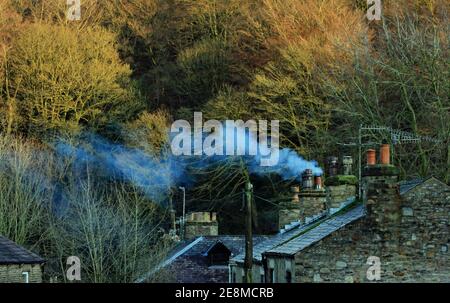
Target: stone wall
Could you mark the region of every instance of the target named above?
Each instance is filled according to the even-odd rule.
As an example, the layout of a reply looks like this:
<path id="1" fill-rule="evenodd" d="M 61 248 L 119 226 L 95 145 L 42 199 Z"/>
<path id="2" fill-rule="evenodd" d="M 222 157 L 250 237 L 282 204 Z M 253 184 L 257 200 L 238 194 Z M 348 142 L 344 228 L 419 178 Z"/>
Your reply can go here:
<path id="1" fill-rule="evenodd" d="M 218 234 L 218 223 L 217 221 L 215 222 L 187 222 L 186 225 L 186 231 L 185 236 L 187 239 L 191 239 L 196 237 L 199 236 L 217 236 Z"/>
<path id="2" fill-rule="evenodd" d="M 190 239 L 200 236 L 218 236 L 218 223 L 216 213 L 212 212 L 193 212 L 186 215 L 185 238 Z"/>
<path id="3" fill-rule="evenodd" d="M 342 202 L 346 200 L 351 197 L 355 197 L 356 195 L 356 185 L 344 184 L 342 185 L 330 185 L 326 187 L 327 197 L 327 207 L 330 208 L 338 208 L 341 206 Z"/>
<path id="4" fill-rule="evenodd" d="M 369 266 L 366 263 L 369 256 L 384 256 L 383 249 L 376 241 L 380 241 L 380 237 L 367 227 L 366 222 L 356 222 L 334 233 L 328 237 L 295 255 L 295 282 L 303 283 L 308 282 L 366 282 L 366 273 Z"/>
<path id="5" fill-rule="evenodd" d="M 38 264 L 34 265 L 26 264 L 19 265 L 0 265 L 0 283 L 25 283 L 23 273 L 28 271 L 29 275 L 29 283 L 42 283 L 42 266 Z"/>
<path id="6" fill-rule="evenodd" d="M 435 271 L 434 280 L 440 280 L 441 273 L 447 275 L 445 282 L 450 282 L 450 187 L 434 178 L 431 178 L 415 188 L 407 192 L 403 197 L 403 202 L 401 206 L 401 227 L 400 240 L 405 254 L 410 254 L 419 257 L 429 265 L 416 263 L 412 267 L 418 272 L 422 271 L 428 266 Z"/>
<path id="7" fill-rule="evenodd" d="M 278 229 L 282 229 L 287 225 L 295 221 L 301 220 L 300 219 L 300 202 L 292 202 L 288 203 L 286 202 L 284 203 L 280 203 L 281 208 L 278 212 Z"/>
<path id="8" fill-rule="evenodd" d="M 301 206 L 300 215 L 300 220 L 305 223 L 305 218 L 312 217 L 321 213 L 326 210 L 326 205 L 327 199 L 326 194 L 324 190 L 312 190 L 310 191 L 302 191 L 299 196 L 300 196 L 300 202 Z"/>

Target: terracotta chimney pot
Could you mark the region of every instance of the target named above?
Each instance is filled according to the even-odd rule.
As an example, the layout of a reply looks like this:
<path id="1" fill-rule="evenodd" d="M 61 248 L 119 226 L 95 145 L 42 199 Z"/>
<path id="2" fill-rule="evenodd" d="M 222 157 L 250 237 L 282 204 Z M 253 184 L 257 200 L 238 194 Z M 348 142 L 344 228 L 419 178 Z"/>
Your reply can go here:
<path id="1" fill-rule="evenodd" d="M 389 165 L 390 163 L 390 145 L 388 144 L 382 144 L 380 150 L 380 158 L 381 164 L 385 165 Z"/>
<path id="2" fill-rule="evenodd" d="M 315 189 L 322 189 L 322 177 L 320 176 L 316 176 L 315 175 L 314 180 Z"/>
<path id="3" fill-rule="evenodd" d="M 376 151 L 374 149 L 371 149 L 367 150 L 367 164 L 368 166 L 372 166 L 376 164 Z"/>

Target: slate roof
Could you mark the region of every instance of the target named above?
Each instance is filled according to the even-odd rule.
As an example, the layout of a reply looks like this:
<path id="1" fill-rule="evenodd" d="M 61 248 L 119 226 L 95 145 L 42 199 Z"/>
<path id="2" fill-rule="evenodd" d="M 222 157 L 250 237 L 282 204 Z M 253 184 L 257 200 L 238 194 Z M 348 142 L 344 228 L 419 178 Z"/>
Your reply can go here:
<path id="1" fill-rule="evenodd" d="M 277 234 L 271 237 L 267 240 L 253 247 L 253 260 L 256 262 L 262 262 L 262 254 L 268 251 L 285 243 L 303 233 L 307 230 L 314 226 L 324 218 L 322 217 L 318 217 L 318 220 L 313 221 L 308 224 L 299 225 L 292 229 L 282 233 Z M 242 253 L 231 259 L 232 262 L 239 263 L 244 263 L 245 253 Z M 341 209 L 335 209 L 338 211 L 347 206 L 356 199 L 352 197 L 347 200 L 343 201 Z"/>
<path id="2" fill-rule="evenodd" d="M 4 265 L 7 264 L 41 264 L 45 262 L 45 260 L 36 254 L 29 251 L 10 240 L 0 235 L 0 264 Z"/>
<path id="3" fill-rule="evenodd" d="M 329 218 L 297 237 L 289 241 L 284 244 L 271 249 L 266 252 L 267 254 L 288 255 L 294 255 L 309 246 L 321 240 L 332 233 L 349 224 L 365 216 L 365 208 L 363 205 L 359 205 L 346 212 Z"/>
<path id="4" fill-rule="evenodd" d="M 203 236 L 187 241 L 181 242 L 174 248 L 169 256 L 157 269 L 167 268 L 172 272 L 176 283 L 203 283 L 207 282 L 220 283 L 224 283 L 228 282 L 228 266 L 209 266 L 208 261 L 207 253 L 216 243 L 222 243 L 231 253 L 231 258 L 245 251 L 245 236 L 237 235 L 238 236 L 228 235 L 221 235 L 217 236 Z M 255 246 L 270 238 L 267 236 L 261 236 L 256 235 L 252 238 Z M 137 282 L 144 282 L 152 274 L 151 272 L 148 276 L 138 280 Z"/>
<path id="5" fill-rule="evenodd" d="M 431 180 L 435 180 L 437 182 L 441 184 L 445 187 L 449 187 L 450 186 L 433 176 L 423 179 L 417 179 L 405 181 L 402 181 L 398 184 L 400 184 L 400 188 L 399 190 L 401 195 L 403 195 L 416 188 L 417 187 L 422 185 Z"/>
<path id="6" fill-rule="evenodd" d="M 419 179 L 407 180 L 409 181 L 403 181 L 399 182 L 399 186 L 400 188 L 399 190 L 401 195 L 405 194 L 406 193 L 414 188 L 419 185 L 425 182 L 427 180 L 423 179 L 421 179 L 417 178 Z"/>
<path id="7" fill-rule="evenodd" d="M 193 239 L 188 241 L 182 242 L 178 245 L 175 248 L 171 255 L 175 254 L 194 241 L 199 241 L 183 254 L 183 256 L 202 256 L 216 243 L 220 242 L 226 246 L 231 252 L 233 256 L 237 255 L 245 250 L 245 236 L 239 235 L 221 235 L 217 236 L 204 236 Z M 260 243 L 265 240 L 269 239 L 269 236 L 263 236 L 255 235 L 253 238 L 254 245 Z"/>
<path id="8" fill-rule="evenodd" d="M 307 225 L 299 226 L 301 227 L 286 232 L 281 234 L 277 234 L 262 242 L 260 244 L 254 245 L 253 250 L 253 257 L 254 261 L 261 262 L 262 260 L 262 253 L 263 253 L 271 249 L 288 241 L 294 237 L 300 234 L 315 224 L 314 222 Z M 245 256 L 245 252 L 243 252 L 230 260 L 237 263 L 243 263 Z"/>

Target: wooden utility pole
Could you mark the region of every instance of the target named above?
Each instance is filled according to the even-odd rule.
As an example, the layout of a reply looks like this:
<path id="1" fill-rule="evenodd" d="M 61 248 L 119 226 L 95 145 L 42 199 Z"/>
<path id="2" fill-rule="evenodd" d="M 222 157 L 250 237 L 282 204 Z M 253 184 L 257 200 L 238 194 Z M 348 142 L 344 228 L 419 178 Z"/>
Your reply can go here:
<path id="1" fill-rule="evenodd" d="M 252 212 L 253 206 L 252 208 L 253 196 L 253 186 L 250 181 L 247 181 L 245 187 L 246 216 L 245 217 L 246 224 L 245 243 L 245 255 L 244 268 L 245 280 L 244 282 L 248 283 L 252 283 L 252 274 L 253 252 L 253 240 L 252 223 L 253 219 Z"/>

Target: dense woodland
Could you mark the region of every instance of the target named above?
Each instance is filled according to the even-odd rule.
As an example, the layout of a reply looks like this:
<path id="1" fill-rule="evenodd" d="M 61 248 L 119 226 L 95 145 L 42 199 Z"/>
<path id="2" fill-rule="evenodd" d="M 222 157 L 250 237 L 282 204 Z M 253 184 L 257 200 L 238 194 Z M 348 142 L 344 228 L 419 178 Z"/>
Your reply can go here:
<path id="1" fill-rule="evenodd" d="M 180 215 L 180 194 L 174 184 L 158 188 L 158 197 L 148 194 L 134 177 L 117 179 L 108 167 L 79 161 L 81 153 L 133 152 L 133 156 L 154 163 L 169 158 L 168 133 L 171 122 L 178 119 L 193 120 L 193 111 L 202 111 L 205 119 L 253 119 L 280 120 L 281 145 L 323 165 L 327 156 L 357 155 L 357 148 L 342 144 L 356 143 L 359 125 L 382 125 L 433 138 L 439 141 L 395 145 L 394 163 L 401 169 L 402 179 L 434 175 L 450 183 L 450 151 L 449 2 L 445 0 L 384 0 L 382 21 L 368 22 L 366 0 L 82 0 L 81 21 L 71 21 L 66 19 L 67 5 L 65 0 L 0 0 L 0 234 L 37 251 L 48 260 L 46 276 L 64 281 L 65 259 L 73 254 L 81 257 L 83 265 L 83 282 L 132 282 L 159 262 L 172 244 L 167 234 L 169 223 L 167 201 L 172 200 Z M 187 183 L 188 210 L 216 210 L 221 224 L 221 233 L 241 233 L 242 220 L 240 191 L 245 180 L 250 177 L 255 185 L 255 192 L 273 203 L 258 202 L 258 232 L 269 232 L 277 202 L 289 184 L 275 175 L 249 176 L 244 167 L 235 161 L 189 171 L 196 181 Z M 392 140 L 388 134 L 374 133 L 368 141 Z M 75 153 L 60 153 L 64 146 L 84 146 Z M 161 174 L 155 165 L 140 175 Z M 128 166 L 128 159 L 116 158 L 114 165 Z M 107 142 L 99 145 L 93 136 Z M 156 280 L 168 278 L 162 273 Z"/>

